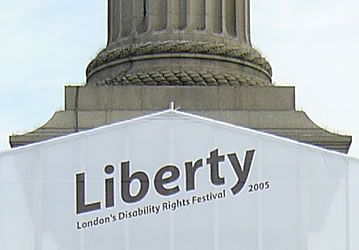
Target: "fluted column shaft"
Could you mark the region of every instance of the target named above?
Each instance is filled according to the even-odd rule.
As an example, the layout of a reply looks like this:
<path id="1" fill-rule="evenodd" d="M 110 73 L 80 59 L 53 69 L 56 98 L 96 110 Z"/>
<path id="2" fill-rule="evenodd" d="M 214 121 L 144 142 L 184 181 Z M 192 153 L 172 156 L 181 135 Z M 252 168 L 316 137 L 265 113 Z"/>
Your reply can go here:
<path id="1" fill-rule="evenodd" d="M 108 44 L 87 67 L 87 84 L 131 85 L 136 84 L 159 85 L 235 85 L 241 84 L 271 85 L 271 68 L 268 62 L 251 46 L 250 37 L 250 0 L 108 0 Z"/>
<path id="2" fill-rule="evenodd" d="M 249 18 L 249 0 L 108 0 L 109 11 L 108 36 L 108 45 L 115 43 L 132 36 L 137 36 L 146 33 L 160 32 L 165 33 L 185 32 L 184 33 L 200 32 L 219 35 L 225 38 L 238 40 L 245 43 L 250 43 Z"/>

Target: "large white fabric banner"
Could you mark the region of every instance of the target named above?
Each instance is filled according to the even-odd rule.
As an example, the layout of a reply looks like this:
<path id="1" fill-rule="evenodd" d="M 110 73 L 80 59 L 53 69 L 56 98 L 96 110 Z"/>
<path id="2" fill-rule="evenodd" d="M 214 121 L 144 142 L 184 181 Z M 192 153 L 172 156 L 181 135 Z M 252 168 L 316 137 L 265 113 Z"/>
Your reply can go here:
<path id="1" fill-rule="evenodd" d="M 14 150 L 0 154 L 0 248 L 6 250 L 141 250 L 145 249 L 192 250 L 207 249 L 224 250 L 359 250 L 359 183 L 359 160 L 313 147 L 227 124 L 175 111 L 167 111 L 152 115 Z"/>

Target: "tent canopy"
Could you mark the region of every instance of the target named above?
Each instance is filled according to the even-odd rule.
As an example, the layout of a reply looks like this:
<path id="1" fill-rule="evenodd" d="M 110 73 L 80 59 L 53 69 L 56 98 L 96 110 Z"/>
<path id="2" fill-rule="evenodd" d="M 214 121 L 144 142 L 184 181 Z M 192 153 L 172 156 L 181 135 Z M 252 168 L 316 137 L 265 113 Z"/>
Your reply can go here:
<path id="1" fill-rule="evenodd" d="M 221 122 L 173 110 L 170 110 L 8 151 L 0 154 L 0 195 L 1 199 L 0 228 L 0 245 L 2 249 L 27 250 L 38 250 L 169 249 L 178 250 L 219 249 L 298 250 L 359 249 L 359 240 L 356 236 L 359 232 L 359 203 L 358 194 L 359 160 L 337 153 Z"/>

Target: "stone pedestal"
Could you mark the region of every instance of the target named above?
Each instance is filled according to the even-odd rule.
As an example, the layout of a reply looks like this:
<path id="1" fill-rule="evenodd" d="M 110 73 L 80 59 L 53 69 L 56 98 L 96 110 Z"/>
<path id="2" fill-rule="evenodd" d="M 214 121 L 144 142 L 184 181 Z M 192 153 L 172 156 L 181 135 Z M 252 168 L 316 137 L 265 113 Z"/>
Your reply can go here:
<path id="1" fill-rule="evenodd" d="M 53 138 L 136 117 L 157 111 L 167 109 L 172 101 L 184 111 L 289 138 L 344 153 L 348 152 L 352 137 L 333 134 L 318 127 L 304 113 L 295 110 L 295 99 L 294 88 L 274 86 L 271 79 L 272 70 L 268 62 L 251 46 L 250 35 L 249 0 L 108 0 L 108 45 L 87 67 L 87 80 L 84 86 L 67 86 L 65 93 L 65 110 L 57 112 L 44 126 L 27 134 L 10 136 L 10 144 L 14 147 Z"/>
<path id="2" fill-rule="evenodd" d="M 351 137 L 331 133 L 320 128 L 311 121 L 304 112 L 295 110 L 295 92 L 294 87 L 252 86 L 222 87 L 199 87 L 139 86 L 67 86 L 65 92 L 65 110 L 57 112 L 44 126 L 32 132 L 22 135 L 15 135 L 10 137 L 10 144 L 14 147 L 86 130 L 100 126 L 137 117 L 157 111 L 168 109 L 172 100 L 183 111 L 258 130 L 336 151 L 347 153 L 351 143 Z"/>

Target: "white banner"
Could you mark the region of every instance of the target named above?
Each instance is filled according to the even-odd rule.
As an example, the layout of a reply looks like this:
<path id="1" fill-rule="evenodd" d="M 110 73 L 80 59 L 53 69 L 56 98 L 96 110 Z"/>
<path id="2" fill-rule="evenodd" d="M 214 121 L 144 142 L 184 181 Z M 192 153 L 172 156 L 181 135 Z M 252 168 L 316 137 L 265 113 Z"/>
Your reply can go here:
<path id="1" fill-rule="evenodd" d="M 168 111 L 14 150 L 0 154 L 0 249 L 23 250 L 100 250 L 125 249 L 132 250 L 155 249 L 183 250 L 214 249 L 239 250 L 355 250 L 359 249 L 359 200 L 358 195 L 359 161 L 346 156 L 223 123 L 175 111 Z"/>

